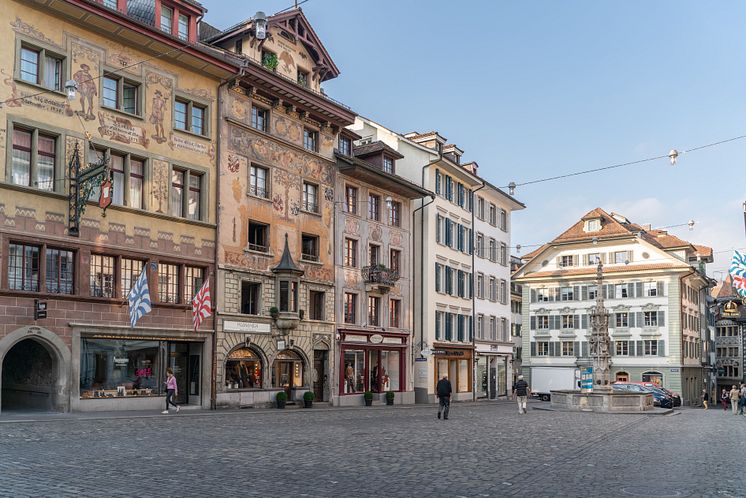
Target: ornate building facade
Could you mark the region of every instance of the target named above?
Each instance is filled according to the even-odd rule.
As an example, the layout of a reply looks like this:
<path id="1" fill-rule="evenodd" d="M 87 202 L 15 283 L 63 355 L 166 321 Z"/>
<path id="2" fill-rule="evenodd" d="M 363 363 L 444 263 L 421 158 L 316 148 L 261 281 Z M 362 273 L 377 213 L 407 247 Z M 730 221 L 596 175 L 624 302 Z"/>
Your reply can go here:
<path id="1" fill-rule="evenodd" d="M 215 31 L 203 41 L 234 53 L 243 65 L 240 82 L 222 90 L 220 112 L 224 130 L 220 139 L 218 295 L 218 344 L 216 354 L 217 405 L 233 406 L 258 405 L 274 401 L 276 393 L 285 390 L 292 401 L 312 390 L 318 401 L 331 401 L 333 389 L 335 318 L 334 313 L 335 251 L 333 234 L 336 162 L 334 154 L 339 130 L 353 121 L 353 112 L 323 95 L 320 84 L 340 74 L 301 10 L 295 9 L 267 18 L 266 36 L 258 38 L 256 22 L 248 21 L 221 32 Z"/>
<path id="2" fill-rule="evenodd" d="M 217 87 L 220 80 L 238 72 L 238 68 L 197 44 L 196 21 L 205 11 L 194 2 L 177 0 L 145 2 L 75 0 L 30 2 L 4 1 L 0 34 L 6 42 L 0 54 L 0 262 L 0 360 L 2 364 L 1 409 L 28 408 L 67 410 L 151 409 L 162 406 L 165 368 L 172 367 L 180 384 L 180 403 L 209 407 L 213 320 L 209 318 L 196 332 L 192 326 L 191 299 L 205 279 L 212 278 L 215 260 Z M 132 327 L 127 304 L 127 294 L 145 270 L 153 309 Z M 104 218 L 98 205 L 100 181 L 108 180 L 112 202 Z M 77 150 L 82 176 L 68 167 Z M 82 202 L 70 202 L 79 187 Z M 104 164 L 102 174 L 94 174 L 95 164 Z"/>

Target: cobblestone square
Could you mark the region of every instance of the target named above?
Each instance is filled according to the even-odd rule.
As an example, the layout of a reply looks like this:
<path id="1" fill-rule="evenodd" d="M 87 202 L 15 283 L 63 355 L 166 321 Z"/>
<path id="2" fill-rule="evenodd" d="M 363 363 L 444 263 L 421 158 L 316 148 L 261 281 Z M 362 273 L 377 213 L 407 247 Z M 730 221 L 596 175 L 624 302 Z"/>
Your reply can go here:
<path id="1" fill-rule="evenodd" d="M 742 467 L 746 457 L 746 418 L 717 410 L 684 409 L 674 416 L 575 414 L 532 410 L 520 417 L 511 403 L 454 404 L 449 421 L 436 420 L 435 407 L 375 407 L 368 409 L 311 409 L 183 413 L 166 416 L 89 419 L 73 415 L 68 418 L 26 423 L 0 422 L 0 496 L 347 496 L 466 496 L 567 496 L 746 497 L 746 481 Z"/>

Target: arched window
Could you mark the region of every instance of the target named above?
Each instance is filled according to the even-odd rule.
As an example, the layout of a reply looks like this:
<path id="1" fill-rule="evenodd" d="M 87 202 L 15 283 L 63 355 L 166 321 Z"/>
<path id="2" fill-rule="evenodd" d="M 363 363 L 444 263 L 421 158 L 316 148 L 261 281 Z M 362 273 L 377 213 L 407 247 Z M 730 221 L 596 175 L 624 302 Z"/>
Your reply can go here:
<path id="1" fill-rule="evenodd" d="M 303 386 L 303 362 L 300 356 L 296 353 L 290 350 L 286 350 L 279 353 L 274 362 L 272 373 L 272 381 L 273 387 L 278 387 L 289 391 L 294 388 Z"/>
<path id="2" fill-rule="evenodd" d="M 650 371 L 642 373 L 642 382 L 651 382 L 659 386 L 663 384 L 663 377 L 662 373 L 655 371 Z"/>
<path id="3" fill-rule="evenodd" d="M 225 371 L 225 387 L 228 389 L 241 389 L 262 388 L 262 366 L 260 357 L 253 350 L 245 348 L 236 349 L 229 354 L 226 360 Z"/>
<path id="4" fill-rule="evenodd" d="M 616 373 L 615 380 L 617 382 L 628 382 L 629 380 L 629 374 L 626 372 L 622 371 Z"/>

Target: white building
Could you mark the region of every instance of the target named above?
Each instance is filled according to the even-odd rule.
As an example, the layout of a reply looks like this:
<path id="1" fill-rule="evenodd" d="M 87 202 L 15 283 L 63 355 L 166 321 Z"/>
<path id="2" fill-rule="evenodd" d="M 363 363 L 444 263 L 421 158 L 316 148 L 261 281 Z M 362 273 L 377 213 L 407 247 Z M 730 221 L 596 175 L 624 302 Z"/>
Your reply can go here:
<path id="1" fill-rule="evenodd" d="M 511 389 L 513 376 L 514 345 L 511 339 L 510 261 L 509 250 L 510 244 L 511 212 L 526 208 L 523 204 L 490 183 L 484 181 L 484 187 L 477 189 L 474 194 L 475 280 L 475 385 L 476 397 L 494 399 L 499 396 L 507 396 Z M 476 164 L 471 169 L 476 170 Z"/>
<path id="2" fill-rule="evenodd" d="M 515 281 L 523 285 L 523 372 L 534 390 L 542 392 L 546 378 L 571 385 L 553 385 L 552 388 L 573 388 L 576 369 L 588 365 L 588 314 L 598 291 L 595 281 L 598 262 L 603 263 L 604 284 L 601 290 L 611 313 L 609 328 L 612 342 L 612 380 L 651 381 L 680 393 L 685 404 L 697 403 L 704 385 L 702 340 L 707 334 L 703 306 L 710 280 L 705 276 L 704 263 L 712 262 L 712 249 L 702 246 L 696 246 L 664 231 L 634 224 L 621 215 L 608 213 L 599 208 L 591 211 L 561 235 L 523 258 L 526 263 L 515 275 Z"/>

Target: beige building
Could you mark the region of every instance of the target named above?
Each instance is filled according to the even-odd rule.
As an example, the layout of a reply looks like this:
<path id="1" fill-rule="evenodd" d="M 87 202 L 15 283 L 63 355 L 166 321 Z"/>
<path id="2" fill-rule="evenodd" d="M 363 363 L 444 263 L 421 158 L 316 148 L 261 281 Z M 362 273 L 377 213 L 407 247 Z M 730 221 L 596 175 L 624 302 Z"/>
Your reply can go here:
<path id="1" fill-rule="evenodd" d="M 205 42 L 233 53 L 244 64 L 239 82 L 221 92 L 220 118 L 224 127 L 220 142 L 218 290 L 218 346 L 216 354 L 217 404 L 231 406 L 259 405 L 273 402 L 277 393 L 284 390 L 293 401 L 308 391 L 314 392 L 317 402 L 331 401 L 333 393 L 335 318 L 334 313 L 335 251 L 333 234 L 336 162 L 334 154 L 340 129 L 354 121 L 353 112 L 323 95 L 320 84 L 340 74 L 301 10 L 294 9 L 268 18 L 265 38 L 257 38 L 257 23 L 250 20 L 223 31 L 205 30 Z"/>
<path id="2" fill-rule="evenodd" d="M 1 409 L 104 410 L 162 408 L 166 367 L 174 368 L 179 386 L 179 403 L 209 408 L 213 319 L 207 319 L 197 331 L 192 325 L 191 300 L 204 281 L 212 277 L 215 259 L 217 86 L 239 69 L 197 43 L 196 24 L 205 11 L 196 2 L 176 0 L 145 3 L 105 0 L 99 2 L 71 0 L 33 2 L 9 0 L 2 3 L 0 37 L 5 43 L 0 55 L 0 311 Z M 128 293 L 144 270 L 153 308 L 132 327 L 127 302 Z M 102 180 L 109 180 L 111 205 L 104 216 L 97 204 Z M 98 163 L 104 166 L 87 183 L 75 173 L 89 174 Z M 71 166 L 76 150 L 80 161 L 80 172 Z M 44 304 L 46 317 L 33 313 Z M 69 100 L 66 87 L 75 92 Z"/>

